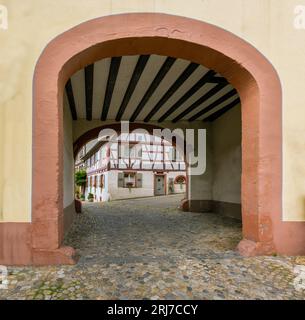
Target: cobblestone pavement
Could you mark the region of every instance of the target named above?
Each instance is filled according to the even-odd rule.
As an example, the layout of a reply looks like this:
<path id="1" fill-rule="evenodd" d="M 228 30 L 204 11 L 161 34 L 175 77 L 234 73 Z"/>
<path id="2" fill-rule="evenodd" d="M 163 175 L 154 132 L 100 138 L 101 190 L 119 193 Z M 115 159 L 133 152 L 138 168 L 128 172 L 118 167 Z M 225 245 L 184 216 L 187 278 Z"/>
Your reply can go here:
<path id="1" fill-rule="evenodd" d="M 118 201 L 101 204 L 89 204 L 85 205 L 83 214 L 78 216 L 65 242 L 78 250 L 81 256 L 78 264 L 73 266 L 9 268 L 9 290 L 0 290 L 0 299 L 305 299 L 305 291 L 297 291 L 293 285 L 295 277 L 294 268 L 297 264 L 305 265 L 304 258 L 268 257 L 242 258 L 234 249 L 241 238 L 241 224 L 234 220 L 212 214 L 184 213 L 177 209 L 180 196 L 163 197 Z"/>

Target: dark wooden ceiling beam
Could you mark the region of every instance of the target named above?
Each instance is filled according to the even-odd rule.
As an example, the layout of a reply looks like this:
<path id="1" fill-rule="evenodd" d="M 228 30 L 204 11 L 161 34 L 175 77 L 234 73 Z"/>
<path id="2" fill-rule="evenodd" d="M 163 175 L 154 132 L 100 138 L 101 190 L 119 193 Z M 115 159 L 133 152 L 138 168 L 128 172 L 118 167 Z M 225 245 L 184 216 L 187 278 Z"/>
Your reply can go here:
<path id="1" fill-rule="evenodd" d="M 227 112 L 233 108 L 240 103 L 240 98 L 237 98 L 232 102 L 227 105 L 219 110 L 208 116 L 208 117 L 202 120 L 205 122 L 212 122 L 219 118 Z"/>
<path id="2" fill-rule="evenodd" d="M 215 71 L 211 70 L 210 70 L 198 81 L 171 107 L 158 119 L 158 122 L 163 122 L 185 102 L 207 83 L 208 83 L 211 78 L 215 75 Z"/>
<path id="3" fill-rule="evenodd" d="M 206 101 L 223 89 L 226 85 L 227 84 L 218 84 L 210 90 L 201 97 L 198 99 L 190 106 L 176 117 L 172 120 L 173 124 L 177 122 L 186 116 L 191 112 L 201 105 Z"/>
<path id="4" fill-rule="evenodd" d="M 112 57 L 110 66 L 109 71 L 108 79 L 107 83 L 105 96 L 103 106 L 101 117 L 101 120 L 104 121 L 108 118 L 107 117 L 109 110 L 112 98 L 112 96 L 116 81 L 122 57 Z"/>
<path id="5" fill-rule="evenodd" d="M 176 59 L 171 57 L 167 57 L 167 58 L 161 67 L 156 76 L 145 93 L 137 107 L 133 113 L 130 119 L 131 123 L 135 121 L 142 110 L 161 82 L 168 72 L 176 60 Z"/>
<path id="6" fill-rule="evenodd" d="M 150 56 L 148 55 L 141 55 L 138 60 L 136 65 L 129 83 L 127 88 L 123 99 L 116 117 L 116 121 L 120 121 L 123 115 L 132 95 L 143 72 L 146 65 L 148 61 Z"/>
<path id="7" fill-rule="evenodd" d="M 152 109 L 146 117 L 145 116 L 144 122 L 149 122 L 151 119 L 161 108 L 168 100 L 181 86 L 193 73 L 199 66 L 198 64 L 194 63 L 191 62 L 185 69 L 177 79 L 170 87 L 157 103 Z"/>
<path id="8" fill-rule="evenodd" d="M 225 84 L 229 84 L 229 82 L 227 81 L 228 80 L 222 77 L 211 77 L 208 82 L 210 83 Z"/>
<path id="9" fill-rule="evenodd" d="M 210 111 L 236 94 L 237 94 L 237 90 L 233 89 L 212 103 L 208 106 L 197 113 L 187 120 L 191 122 L 196 120 L 200 117 L 206 113 Z"/>
<path id="10" fill-rule="evenodd" d="M 86 108 L 86 119 L 90 121 L 92 120 L 92 113 L 93 95 L 93 91 L 94 71 L 94 64 L 88 65 L 90 66 L 85 67 L 85 88 Z"/>
<path id="11" fill-rule="evenodd" d="M 72 118 L 73 120 L 77 120 L 77 113 L 75 104 L 75 100 L 74 97 L 72 84 L 71 79 L 69 79 L 66 84 L 65 88 L 67 96 L 70 109 Z"/>

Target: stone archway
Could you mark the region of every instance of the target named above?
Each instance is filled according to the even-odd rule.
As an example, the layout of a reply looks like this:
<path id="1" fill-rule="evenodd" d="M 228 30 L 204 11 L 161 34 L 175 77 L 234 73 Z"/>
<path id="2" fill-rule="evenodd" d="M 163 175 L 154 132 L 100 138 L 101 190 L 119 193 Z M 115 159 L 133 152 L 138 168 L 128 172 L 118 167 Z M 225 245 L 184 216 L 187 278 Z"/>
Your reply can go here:
<path id="1" fill-rule="evenodd" d="M 63 163 L 62 156 L 63 128 L 62 101 L 64 86 L 69 77 L 78 70 L 102 58 L 115 56 L 151 53 L 181 58 L 201 64 L 222 74 L 238 90 L 242 105 L 242 202 L 243 239 L 239 245 L 239 251 L 245 255 L 271 254 L 275 252 L 287 254 L 298 254 L 304 251 L 305 230 L 304 223 L 282 222 L 282 134 L 281 111 L 282 106 L 280 81 L 274 68 L 254 47 L 231 33 L 212 25 L 192 19 L 156 13 L 135 13 L 104 17 L 86 22 L 60 35 L 48 44 L 37 63 L 34 80 L 33 112 L 34 116 L 33 139 L 33 188 L 31 228 L 27 228 L 31 234 L 31 241 L 28 261 L 35 264 L 73 263 L 73 249 L 61 247 L 63 236 L 62 216 L 63 208 L 62 202 L 63 186 L 62 179 Z"/>

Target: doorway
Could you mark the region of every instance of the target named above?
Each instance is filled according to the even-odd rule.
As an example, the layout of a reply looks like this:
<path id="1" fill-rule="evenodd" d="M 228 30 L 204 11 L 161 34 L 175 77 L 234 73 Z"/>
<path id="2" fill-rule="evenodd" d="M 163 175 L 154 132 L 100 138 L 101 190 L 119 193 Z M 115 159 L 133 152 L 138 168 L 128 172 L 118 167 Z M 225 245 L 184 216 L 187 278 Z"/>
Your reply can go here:
<path id="1" fill-rule="evenodd" d="M 165 177 L 165 175 L 163 174 L 156 174 L 154 175 L 155 187 L 155 196 L 161 196 L 166 194 Z"/>

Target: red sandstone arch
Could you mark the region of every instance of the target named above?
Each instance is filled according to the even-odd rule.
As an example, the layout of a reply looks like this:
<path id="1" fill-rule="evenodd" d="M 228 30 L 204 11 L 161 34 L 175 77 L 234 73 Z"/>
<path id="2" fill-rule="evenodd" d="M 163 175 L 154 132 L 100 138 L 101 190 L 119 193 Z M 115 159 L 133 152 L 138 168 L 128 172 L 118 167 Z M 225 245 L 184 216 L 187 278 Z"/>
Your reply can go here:
<path id="1" fill-rule="evenodd" d="M 64 84 L 73 73 L 89 64 L 106 57 L 136 54 L 153 54 L 168 55 L 196 62 L 215 70 L 227 78 L 238 91 L 242 101 L 242 195 L 243 240 L 239 246 L 239 251 L 245 254 L 298 253 L 302 250 L 300 245 L 304 240 L 304 224 L 282 222 L 282 167 L 281 86 L 276 72 L 270 63 L 252 46 L 230 33 L 212 25 L 190 19 L 162 14 L 125 14 L 96 19 L 82 24 L 64 33 L 52 41 L 43 52 L 36 67 L 34 81 L 34 129 L 33 134 L 34 142 L 33 201 L 33 222 L 32 242 L 34 263 L 57 262 L 69 262 L 69 257 L 61 254 L 62 228 L 61 215 L 63 210 L 62 205 L 62 101 Z M 53 253 L 55 260 L 50 259 Z"/>
<path id="2" fill-rule="evenodd" d="M 25 227 L 27 233 L 32 233 L 25 259 L 15 257 L 13 262 L 40 264 L 65 263 L 73 263 L 73 249 L 61 247 L 62 239 L 63 185 L 62 181 L 63 161 L 62 141 L 63 135 L 62 104 L 64 85 L 73 73 L 91 63 L 102 58 L 121 55 L 152 54 L 168 55 L 193 61 L 215 70 L 227 78 L 238 91 L 242 102 L 242 203 L 243 239 L 239 245 L 239 251 L 247 255 L 270 254 L 274 252 L 289 254 L 299 254 L 305 251 L 305 232 L 304 223 L 282 222 L 282 162 L 281 85 L 276 72 L 272 66 L 254 47 L 231 33 L 210 24 L 186 18 L 163 14 L 135 13 L 104 17 L 86 22 L 62 34 L 49 43 L 40 57 L 35 70 L 33 104 L 33 179 L 32 224 Z"/>

